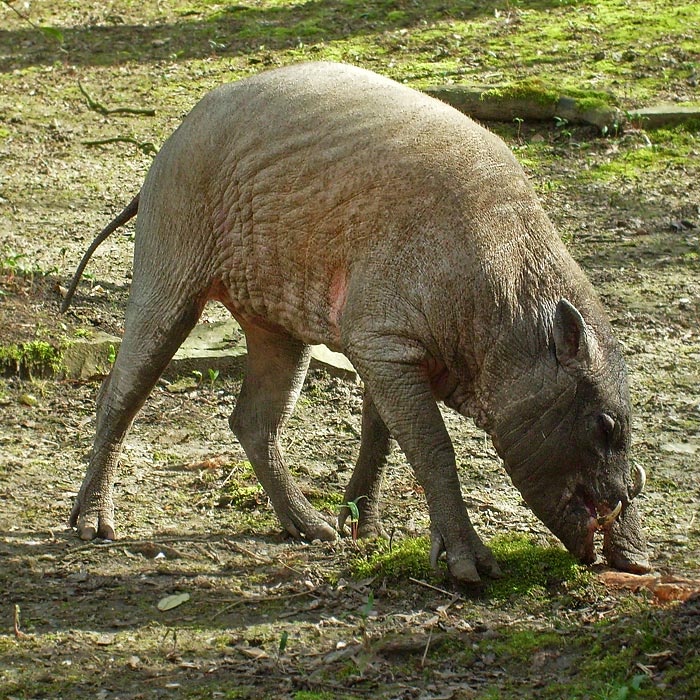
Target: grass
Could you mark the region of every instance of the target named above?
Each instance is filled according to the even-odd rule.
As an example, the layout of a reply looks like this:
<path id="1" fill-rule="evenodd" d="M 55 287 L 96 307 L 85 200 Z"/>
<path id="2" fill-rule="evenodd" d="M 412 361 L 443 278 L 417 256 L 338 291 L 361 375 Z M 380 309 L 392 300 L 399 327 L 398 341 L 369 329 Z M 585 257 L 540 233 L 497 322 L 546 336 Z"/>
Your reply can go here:
<path id="1" fill-rule="evenodd" d="M 589 161 L 589 168 L 580 175 L 583 180 L 611 182 L 618 180 L 635 181 L 650 173 L 665 171 L 671 168 L 685 168 L 690 153 L 697 151 L 700 142 L 700 138 L 692 125 L 673 128 L 653 130 L 646 133 L 645 139 L 638 141 L 636 148 L 629 149 L 619 148 L 612 150 L 602 158 L 597 156 Z"/>
<path id="2" fill-rule="evenodd" d="M 206 2 L 171 3 L 169 21 L 151 24 L 159 12 L 149 3 L 130 9 L 134 29 L 145 30 L 145 42 L 135 41 L 113 20 L 96 36 L 88 24 L 66 25 L 59 15 L 53 22 L 64 34 L 63 50 L 74 58 L 104 64 L 166 59 L 187 64 L 187 73 L 229 71 L 241 75 L 250 69 L 302 60 L 341 60 L 381 68 L 383 73 L 418 86 L 453 80 L 481 85 L 514 83 L 525 78 L 539 79 L 562 88 L 616 92 L 625 103 L 648 101 L 674 83 L 681 84 L 698 69 L 697 43 L 688 28 L 700 23 L 700 10 L 692 2 L 679 6 L 671 0 L 590 0 L 586 2 L 515 0 L 505 5 L 458 0 L 447 5 L 433 0 L 422 3 L 392 1 L 362 2 L 347 0 L 328 3 L 264 0 L 252 4 L 240 3 L 228 6 Z M 49 39 L 35 49 L 42 62 L 59 50 Z M 9 23 L 24 37 L 33 30 L 12 15 Z M 83 53 L 88 45 L 93 49 L 89 57 Z M 111 51 L 105 39 L 112 37 Z"/>
<path id="3" fill-rule="evenodd" d="M 386 541 L 379 541 L 375 543 L 376 549 L 366 554 L 361 550 L 351 564 L 351 575 L 355 578 L 362 579 L 376 577 L 393 581 L 404 581 L 411 577 L 418 578 L 427 578 L 433 580 L 436 576 L 429 563 L 430 542 L 426 537 L 416 538 L 407 537 L 394 543 L 390 548 Z"/>

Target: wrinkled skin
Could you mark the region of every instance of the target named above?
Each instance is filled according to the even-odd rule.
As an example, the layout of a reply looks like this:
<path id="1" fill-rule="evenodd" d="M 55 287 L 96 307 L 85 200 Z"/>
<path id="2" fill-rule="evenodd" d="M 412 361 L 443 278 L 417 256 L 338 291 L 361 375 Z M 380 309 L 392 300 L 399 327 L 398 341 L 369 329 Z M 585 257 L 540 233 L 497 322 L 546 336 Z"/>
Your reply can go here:
<path id="1" fill-rule="evenodd" d="M 268 72 L 209 93 L 191 112 L 156 157 L 138 197 L 121 220 L 138 210 L 133 278 L 122 347 L 99 396 L 96 435 L 90 465 L 70 518 L 82 538 L 114 537 L 113 489 L 120 446 L 130 423 L 175 351 L 195 324 L 207 299 L 219 299 L 240 322 L 248 342 L 247 372 L 231 423 L 284 527 L 294 537 L 333 539 L 337 531 L 314 510 L 288 473 L 278 438 L 296 402 L 309 361 L 309 344 L 323 343 L 348 355 L 365 383 L 361 449 L 345 498 L 359 503 L 361 535 L 382 534 L 378 502 L 391 436 L 395 437 L 425 490 L 431 521 L 433 563 L 444 552 L 452 575 L 465 583 L 500 574 L 493 556 L 472 527 L 461 493 L 453 449 L 436 403 L 441 400 L 490 432 L 514 482 L 534 511 L 578 558 L 592 561 L 595 521 L 621 501 L 622 513 L 604 535 L 604 551 L 610 565 L 635 572 L 649 568 L 628 465 L 629 403 L 625 366 L 607 320 L 586 278 L 562 245 L 509 149 L 498 138 L 446 105 L 367 71 L 333 64 L 306 64 Z"/>

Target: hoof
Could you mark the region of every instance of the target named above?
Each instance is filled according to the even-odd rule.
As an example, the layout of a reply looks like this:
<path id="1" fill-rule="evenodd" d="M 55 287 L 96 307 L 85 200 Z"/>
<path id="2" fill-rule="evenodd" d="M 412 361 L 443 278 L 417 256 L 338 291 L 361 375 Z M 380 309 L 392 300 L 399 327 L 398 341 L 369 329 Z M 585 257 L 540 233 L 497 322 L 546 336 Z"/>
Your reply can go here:
<path id="1" fill-rule="evenodd" d="M 70 526 L 76 528 L 78 536 L 82 540 L 89 541 L 98 538 L 110 540 L 116 539 L 115 532 L 112 519 L 105 514 L 96 513 L 86 514 L 82 514 L 80 504 L 76 502 L 71 514 L 69 522 Z"/>
<path id="2" fill-rule="evenodd" d="M 280 519 L 285 531 L 295 539 L 310 541 L 318 540 L 323 541 L 335 541 L 338 537 L 338 532 L 328 523 L 319 516 L 308 518 L 304 523 L 300 517 L 293 519 L 285 517 Z"/>
<path id="3" fill-rule="evenodd" d="M 448 568 L 452 577 L 461 583 L 470 584 L 477 584 L 481 583 L 481 578 L 474 562 L 468 559 L 462 558 L 451 561 L 448 557 Z"/>
<path id="4" fill-rule="evenodd" d="M 383 527 L 381 523 L 377 521 L 378 522 L 360 523 L 358 529 L 358 539 L 382 539 L 389 540 L 389 535 Z"/>
<path id="5" fill-rule="evenodd" d="M 87 524 L 82 524 L 78 523 L 77 528 L 77 533 L 81 540 L 88 541 L 99 538 L 107 540 L 115 540 L 116 538 L 114 528 L 110 525 L 101 521 L 97 527 Z"/>
<path id="6" fill-rule="evenodd" d="M 632 559 L 620 554 L 612 556 L 606 556 L 609 566 L 621 571 L 634 574 L 644 574 L 649 572 L 653 569 L 650 562 L 647 557 L 643 557 Z"/>

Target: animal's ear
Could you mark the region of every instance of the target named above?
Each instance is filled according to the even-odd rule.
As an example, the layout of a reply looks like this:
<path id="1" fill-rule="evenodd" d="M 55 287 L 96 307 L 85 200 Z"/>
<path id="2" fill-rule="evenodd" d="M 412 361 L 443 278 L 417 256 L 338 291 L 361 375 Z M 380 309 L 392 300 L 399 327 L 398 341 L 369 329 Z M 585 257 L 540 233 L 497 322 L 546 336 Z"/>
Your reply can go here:
<path id="1" fill-rule="evenodd" d="M 597 342 L 592 332 L 588 327 L 580 313 L 568 300 L 563 298 L 557 303 L 553 329 L 553 334 L 557 360 L 565 369 L 572 372 L 590 369 L 593 364 L 597 349 Z"/>

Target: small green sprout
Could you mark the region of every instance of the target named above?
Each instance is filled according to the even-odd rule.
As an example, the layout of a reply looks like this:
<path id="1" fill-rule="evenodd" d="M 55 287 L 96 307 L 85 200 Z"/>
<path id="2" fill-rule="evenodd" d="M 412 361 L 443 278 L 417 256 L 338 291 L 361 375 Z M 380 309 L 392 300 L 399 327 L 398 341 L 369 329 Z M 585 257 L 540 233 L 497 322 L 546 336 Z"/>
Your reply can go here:
<path id="1" fill-rule="evenodd" d="M 358 503 L 362 498 L 367 498 L 367 495 L 362 495 L 353 500 L 343 503 L 341 506 L 349 509 L 350 513 L 351 535 L 354 543 L 358 538 L 358 528 L 360 515 Z"/>
<path id="2" fill-rule="evenodd" d="M 278 657 L 280 657 L 284 652 L 286 648 L 288 640 L 288 631 L 284 630 L 281 635 L 278 650 Z"/>

